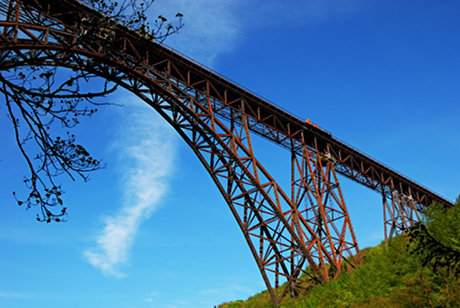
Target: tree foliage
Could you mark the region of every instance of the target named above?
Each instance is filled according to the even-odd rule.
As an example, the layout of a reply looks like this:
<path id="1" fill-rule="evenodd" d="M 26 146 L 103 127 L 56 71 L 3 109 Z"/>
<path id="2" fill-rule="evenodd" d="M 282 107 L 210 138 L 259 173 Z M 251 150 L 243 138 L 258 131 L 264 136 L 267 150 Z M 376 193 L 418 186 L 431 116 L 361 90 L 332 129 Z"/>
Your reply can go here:
<path id="1" fill-rule="evenodd" d="M 356 268 L 341 273 L 338 278 L 326 284 L 317 285 L 303 292 L 296 298 L 285 298 L 281 307 L 370 307 L 396 307 L 400 308 L 423 307 L 460 307 L 460 285 L 458 269 L 458 243 L 460 239 L 459 228 L 460 197 L 454 207 L 446 208 L 442 205 L 435 203 L 427 209 L 423 220 L 406 233 L 394 238 L 375 247 L 362 249 L 363 260 L 362 264 Z M 219 305 L 220 308 L 235 307 L 272 307 L 268 292 L 264 291 L 247 299 Z M 280 291 L 286 286 L 282 284 Z"/>
<path id="2" fill-rule="evenodd" d="M 34 66 L 23 62 L 19 58 L 16 65 L 0 66 L 0 92 L 5 103 L 7 116 L 11 120 L 18 148 L 28 167 L 28 173 L 23 180 L 29 192 L 24 196 L 13 193 L 18 205 L 37 208 L 37 220 L 49 222 L 66 220 L 67 212 L 62 196 L 64 192 L 58 176 L 65 175 L 73 180 L 80 178 L 86 181 L 90 173 L 105 167 L 100 159 L 94 158 L 84 146 L 78 142 L 73 130 L 84 118 L 91 117 L 101 105 L 109 104 L 99 100 L 116 91 L 117 85 L 106 80 L 100 81 L 99 77 L 82 69 L 65 70 L 52 66 Z M 81 3 L 101 13 L 101 18 L 88 18 L 82 15 L 79 39 L 83 40 L 96 34 L 103 34 L 105 40 L 110 41 L 111 27 L 118 23 L 135 31 L 145 38 L 162 42 L 169 36 L 177 32 L 183 27 L 182 14 L 178 13 L 175 22 L 170 22 L 164 17 L 160 15 L 150 23 L 149 18 L 149 11 L 155 0 L 126 0 L 121 2 L 108 0 L 82 0 Z M 94 84 L 99 85 L 94 91 Z"/>
<path id="3" fill-rule="evenodd" d="M 407 231 L 410 241 L 410 250 L 422 260 L 424 266 L 429 266 L 435 271 L 439 271 L 444 270 L 458 276 L 460 272 L 460 198 L 458 198 L 456 203 L 453 207 L 447 208 L 443 205 L 436 202 L 426 209 L 424 213 L 424 220 L 417 223 Z"/>

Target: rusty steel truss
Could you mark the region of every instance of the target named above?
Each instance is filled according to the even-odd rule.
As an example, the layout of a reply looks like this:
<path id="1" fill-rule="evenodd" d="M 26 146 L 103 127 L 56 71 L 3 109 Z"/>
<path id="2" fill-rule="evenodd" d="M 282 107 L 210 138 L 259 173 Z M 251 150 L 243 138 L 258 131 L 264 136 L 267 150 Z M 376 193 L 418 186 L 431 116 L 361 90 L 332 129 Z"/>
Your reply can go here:
<path id="1" fill-rule="evenodd" d="M 100 14 L 72 0 L 54 1 L 44 0 L 2 1 L 0 3 L 0 70 L 8 70 L 19 66 L 42 65 L 59 66 L 88 71 L 116 83 L 134 93 L 151 106 L 172 125 L 197 156 L 209 173 L 227 203 L 241 230 L 255 259 L 274 304 L 279 305 L 286 294 L 293 294 L 310 283 L 325 282 L 338 276 L 345 263 L 354 267 L 360 260 L 358 247 L 339 182 L 338 173 L 380 193 L 383 198 L 385 238 L 392 236 L 420 219 L 421 210 L 435 201 L 451 206 L 449 201 L 421 186 L 333 137 L 330 133 L 298 118 L 188 58 L 166 47 L 146 39 L 135 32 L 114 22 L 110 29 L 113 40 L 109 40 L 101 33 L 90 33 L 80 24 L 81 13 L 88 18 L 102 18 Z M 291 152 L 291 190 L 285 192 L 255 156 L 251 139 L 255 133 L 278 144 Z M 282 282 L 287 282 L 284 289 L 279 288 Z"/>

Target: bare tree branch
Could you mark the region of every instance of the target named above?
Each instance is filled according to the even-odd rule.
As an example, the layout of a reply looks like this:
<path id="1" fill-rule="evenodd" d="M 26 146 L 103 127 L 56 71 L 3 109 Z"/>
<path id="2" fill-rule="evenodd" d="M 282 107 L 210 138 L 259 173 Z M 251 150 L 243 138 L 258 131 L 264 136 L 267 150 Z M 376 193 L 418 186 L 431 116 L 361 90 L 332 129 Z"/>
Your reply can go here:
<path id="1" fill-rule="evenodd" d="M 54 221 L 58 222 L 67 220 L 67 211 L 62 198 L 64 192 L 58 179 L 62 174 L 74 181 L 78 178 L 87 181 L 91 172 L 104 168 L 102 161 L 91 156 L 85 147 L 77 142 L 76 136 L 72 133 L 72 129 L 81 122 L 81 119 L 91 117 L 97 110 L 98 106 L 110 104 L 95 99 L 104 98 L 117 90 L 117 85 L 80 68 L 64 69 L 51 66 L 32 66 L 16 55 L 17 59 L 12 59 L 12 65 L 5 64 L 0 72 L 0 92 L 4 99 L 8 116 L 12 124 L 18 148 L 28 167 L 28 174 L 23 180 L 29 192 L 23 198 L 13 192 L 14 197 L 19 205 L 29 208 L 38 207 L 37 220 L 49 222 Z M 125 0 L 120 2 L 108 0 L 81 0 L 82 3 L 101 13 L 102 18 L 89 19 L 82 14 L 80 21 L 79 39 L 73 44 L 78 44 L 95 35 L 102 37 L 109 43 L 113 35 L 113 27 L 118 23 L 130 28 L 146 39 L 162 42 L 169 36 L 177 32 L 183 27 L 182 14 L 176 14 L 177 21 L 173 24 L 160 14 L 151 24 L 148 20 L 147 12 L 155 0 Z M 88 84 L 100 84 L 99 88 L 87 87 Z"/>

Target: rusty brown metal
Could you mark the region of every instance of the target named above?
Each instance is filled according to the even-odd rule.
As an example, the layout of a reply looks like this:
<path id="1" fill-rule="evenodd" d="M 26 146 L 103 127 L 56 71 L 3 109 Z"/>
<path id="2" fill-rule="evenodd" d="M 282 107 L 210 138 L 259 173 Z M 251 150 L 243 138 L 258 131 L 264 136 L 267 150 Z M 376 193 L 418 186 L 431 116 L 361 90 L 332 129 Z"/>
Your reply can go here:
<path id="1" fill-rule="evenodd" d="M 434 200 L 448 205 L 452 203 L 340 141 L 310 121 L 305 122 L 271 103 L 188 58 L 166 47 L 145 39 L 127 28 L 117 24 L 112 29 L 116 45 L 105 39 L 103 35 L 86 33 L 75 12 L 86 14 L 91 18 L 100 18 L 99 14 L 72 0 L 56 1 L 42 0 L 4 1 L 0 2 L 0 69 L 5 70 L 18 66 L 37 65 L 61 66 L 90 71 L 116 83 L 134 93 L 151 106 L 172 125 L 194 152 L 209 173 L 228 205 L 251 251 L 274 304 L 279 305 L 286 294 L 296 295 L 298 289 L 310 283 L 325 282 L 335 278 L 342 271 L 344 262 L 354 266 L 360 262 L 359 250 L 337 175 L 341 174 L 382 194 L 384 210 L 385 238 L 391 237 L 420 219 L 420 211 Z M 276 143 L 289 150 L 291 159 L 291 181 L 290 192 L 285 192 L 257 158 L 254 152 L 252 138 L 255 133 Z M 281 282 L 287 282 L 284 289 L 280 290 Z"/>

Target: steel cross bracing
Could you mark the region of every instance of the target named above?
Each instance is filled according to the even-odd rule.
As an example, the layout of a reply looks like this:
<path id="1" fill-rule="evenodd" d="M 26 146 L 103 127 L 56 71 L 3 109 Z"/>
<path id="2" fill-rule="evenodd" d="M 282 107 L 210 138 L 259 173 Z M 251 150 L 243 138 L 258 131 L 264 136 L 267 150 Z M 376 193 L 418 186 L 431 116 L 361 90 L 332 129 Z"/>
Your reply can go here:
<path id="1" fill-rule="evenodd" d="M 116 83 L 131 91 L 148 103 L 172 125 L 192 149 L 208 171 L 228 204 L 252 252 L 273 301 L 277 306 L 288 292 L 295 294 L 298 288 L 315 281 L 326 281 L 337 276 L 345 261 L 353 265 L 359 263 L 359 251 L 337 176 L 337 172 L 381 193 L 384 207 L 385 237 L 391 236 L 418 221 L 420 209 L 435 200 L 451 206 L 448 201 L 332 137 L 328 132 L 308 124 L 209 70 L 169 49 L 148 40 L 114 22 L 106 29 L 90 32 L 80 24 L 81 17 L 98 18 L 103 17 L 73 0 L 54 2 L 46 0 L 8 1 L 0 1 L 0 69 L 5 70 L 24 65 L 51 65 L 86 70 Z M 291 154 L 291 192 L 287 194 L 263 167 L 254 154 L 251 141 L 251 133 L 256 133 L 287 148 Z M 279 283 L 287 281 L 286 288 L 278 290 Z"/>
<path id="2" fill-rule="evenodd" d="M 118 83 L 136 94 L 149 103 L 176 128 L 183 138 L 189 144 L 206 167 L 224 196 L 240 226 L 260 269 L 274 302 L 279 303 L 281 298 L 289 291 L 295 292 L 295 288 L 301 280 L 312 279 L 327 281 L 329 277 L 326 271 L 327 263 L 331 263 L 334 272 L 338 272 L 340 268 L 330 256 L 330 244 L 327 248 L 317 237 L 315 232 L 292 204 L 289 199 L 255 158 L 252 149 L 244 102 L 240 104 L 239 112 L 235 113 L 229 127 L 216 118 L 208 95 L 179 83 L 173 82 L 162 72 L 151 69 L 149 65 L 140 64 L 123 53 L 119 54 L 110 49 L 106 50 L 79 42 L 77 47 L 78 37 L 60 26 L 56 28 L 47 26 L 41 28 L 34 25 L 14 21 L 15 16 L 24 16 L 17 13 L 20 6 L 10 6 L 5 15 L 14 19 L 1 24 L 3 28 L 2 70 L 22 65 L 59 65 L 74 68 L 83 68 Z M 288 287 L 280 294 L 273 290 L 272 284 L 277 288 L 280 276 L 288 281 Z M 43 18 L 31 13 L 28 18 L 38 20 Z M 305 271 L 305 261 L 310 267 Z M 293 221 L 292 216 L 301 217 Z M 311 250 L 314 245 L 316 256 Z M 300 277 L 303 271 L 305 279 Z"/>

